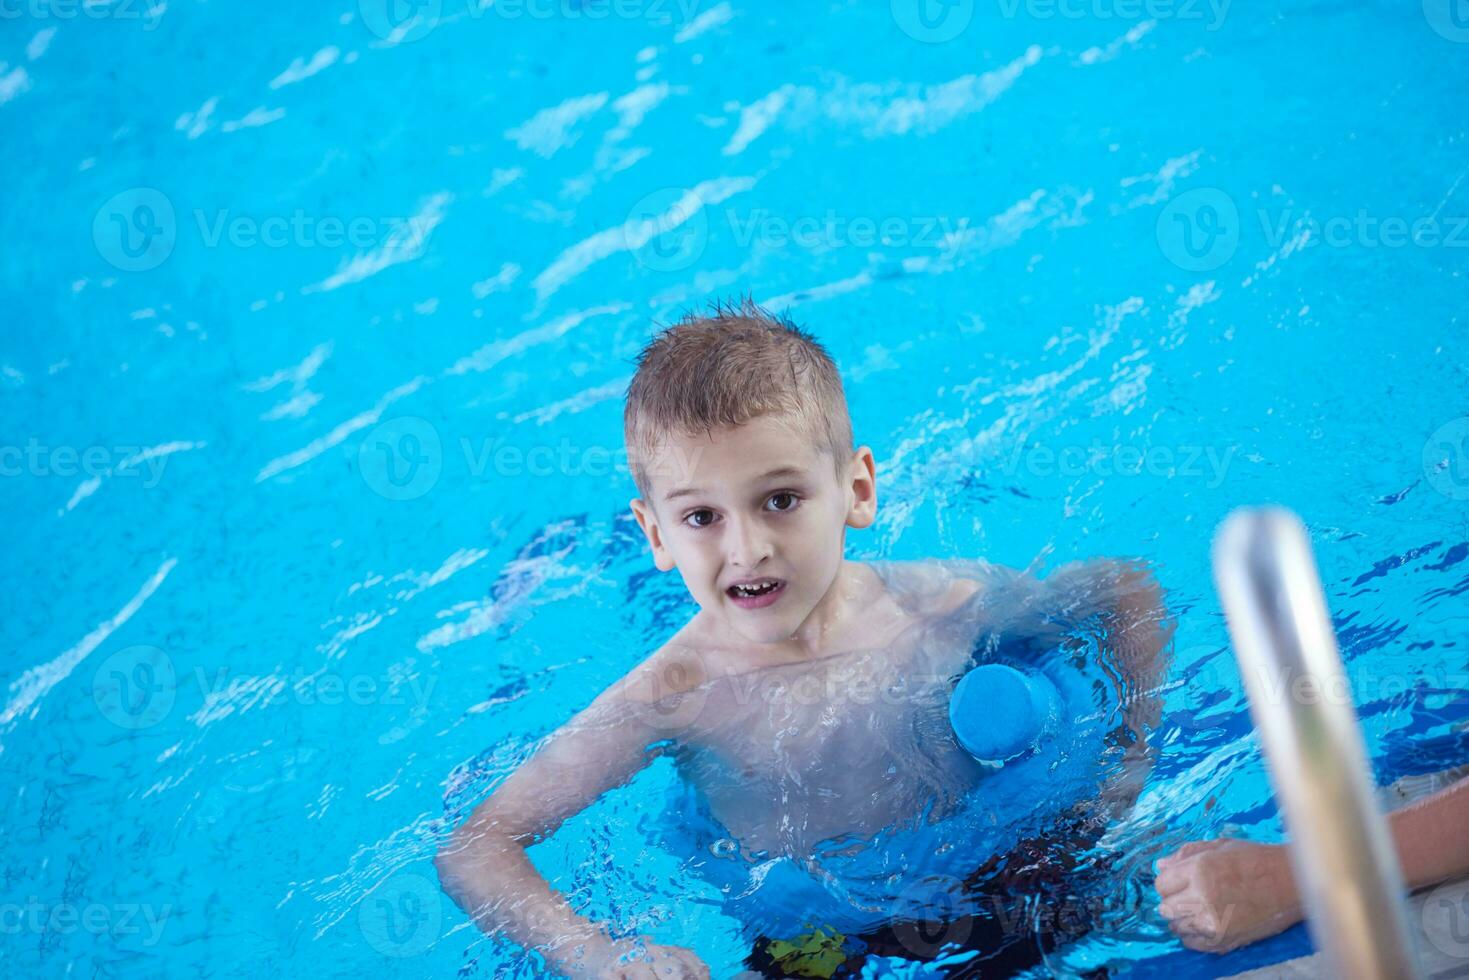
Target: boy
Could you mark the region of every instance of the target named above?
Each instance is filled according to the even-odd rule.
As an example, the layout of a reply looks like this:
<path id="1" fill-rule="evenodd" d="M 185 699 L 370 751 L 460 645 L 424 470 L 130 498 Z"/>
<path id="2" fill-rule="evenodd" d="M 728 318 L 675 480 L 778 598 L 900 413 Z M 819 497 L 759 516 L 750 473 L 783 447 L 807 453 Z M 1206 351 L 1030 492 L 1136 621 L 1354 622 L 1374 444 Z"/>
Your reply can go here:
<path id="1" fill-rule="evenodd" d="M 501 931 L 571 977 L 709 977 L 709 969 L 691 950 L 617 938 L 573 910 L 536 872 L 523 850 L 664 753 L 671 753 L 744 857 L 809 862 L 818 843 L 872 835 L 922 812 L 936 820 L 950 812 L 987 771 L 955 745 L 943 706 L 974 650 L 974 609 L 1053 644 L 1066 642 L 1058 623 L 1098 618 L 1126 691 L 1149 692 L 1162 674 L 1157 654 L 1167 639 L 1156 587 L 1144 572 L 1112 562 L 1068 567 L 1043 583 L 981 562 L 863 564 L 844 559 L 845 528 L 868 528 L 876 516 L 875 463 L 869 447 L 855 448 L 840 377 L 828 354 L 812 337 L 748 301 L 685 319 L 660 334 L 641 352 L 624 417 L 629 463 L 640 496 L 630 504 L 660 572 L 677 570 L 700 610 L 672 638 L 559 731 L 480 806 L 443 847 L 436 862 L 446 891 L 487 931 Z M 1101 794 L 1109 804 L 1131 804 L 1149 766 L 1143 729 L 1157 718 L 1152 697 L 1128 697 L 1124 703 L 1126 763 Z M 763 939 L 749 963 L 780 975 L 831 976 L 852 947 L 798 949 Z M 977 853 L 971 871 L 992 855 Z M 900 873 L 889 884 L 903 892 Z"/>

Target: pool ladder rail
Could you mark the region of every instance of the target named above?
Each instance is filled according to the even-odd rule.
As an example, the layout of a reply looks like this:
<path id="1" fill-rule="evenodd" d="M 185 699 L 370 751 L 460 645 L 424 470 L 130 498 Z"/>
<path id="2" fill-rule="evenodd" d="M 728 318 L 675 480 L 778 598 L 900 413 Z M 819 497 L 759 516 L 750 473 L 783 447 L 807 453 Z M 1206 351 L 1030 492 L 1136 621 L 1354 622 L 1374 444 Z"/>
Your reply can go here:
<path id="1" fill-rule="evenodd" d="M 1262 741 L 1273 788 L 1284 812 L 1292 867 L 1300 888 L 1312 938 L 1336 978 L 1354 980 L 1398 980 L 1423 977 L 1406 912 L 1406 889 L 1385 820 L 1378 810 L 1356 711 L 1351 699 L 1306 530 L 1294 513 L 1278 508 L 1236 510 L 1220 527 L 1213 548 L 1214 573 L 1255 725 Z"/>

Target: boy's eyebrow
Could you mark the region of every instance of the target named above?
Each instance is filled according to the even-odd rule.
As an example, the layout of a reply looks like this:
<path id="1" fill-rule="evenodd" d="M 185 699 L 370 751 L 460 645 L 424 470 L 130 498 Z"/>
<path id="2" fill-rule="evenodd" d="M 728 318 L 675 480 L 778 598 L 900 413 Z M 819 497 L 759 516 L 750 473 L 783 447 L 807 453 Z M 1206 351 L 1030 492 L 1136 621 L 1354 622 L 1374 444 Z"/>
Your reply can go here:
<path id="1" fill-rule="evenodd" d="M 756 482 L 761 482 L 779 477 L 799 477 L 804 475 L 804 471 L 794 466 L 787 465 L 777 467 L 762 474 L 756 478 Z M 671 491 L 664 496 L 665 502 L 681 497 L 700 494 L 704 492 L 701 488 L 693 487 L 683 487 Z"/>

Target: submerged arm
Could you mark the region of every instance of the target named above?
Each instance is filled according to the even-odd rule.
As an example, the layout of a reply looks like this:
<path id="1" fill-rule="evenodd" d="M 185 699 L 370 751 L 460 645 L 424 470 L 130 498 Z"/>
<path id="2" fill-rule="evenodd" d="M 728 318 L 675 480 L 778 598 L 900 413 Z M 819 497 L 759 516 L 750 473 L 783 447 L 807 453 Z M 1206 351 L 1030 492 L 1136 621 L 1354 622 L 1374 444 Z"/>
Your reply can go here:
<path id="1" fill-rule="evenodd" d="M 653 695 L 663 694 L 657 673 L 669 665 L 655 658 L 601 695 L 592 705 L 556 732 L 546 745 L 510 775 L 443 844 L 435 860 L 443 888 L 487 934 L 501 934 L 527 949 L 539 949 L 554 968 L 572 977 L 652 977 L 655 964 L 659 977 L 708 977 L 707 970 L 690 951 L 644 944 L 649 956 L 637 963 L 618 962 L 634 945 L 616 941 L 602 925 L 582 916 L 535 870 L 525 850 L 614 787 L 624 784 L 658 755 L 657 744 L 670 737 L 663 701 Z"/>
<path id="2" fill-rule="evenodd" d="M 1104 802 L 1126 808 L 1134 803 L 1153 764 L 1147 734 L 1158 727 L 1162 716 L 1162 700 L 1158 690 L 1169 672 L 1169 645 L 1176 625 L 1169 616 L 1156 577 L 1140 563 L 1107 559 L 1064 566 L 1045 581 L 1062 615 L 1070 622 L 1092 621 L 1099 633 L 1098 645 L 1105 653 L 1100 662 L 1111 678 L 1121 703 L 1123 725 L 1114 731 L 1112 741 L 1125 747 L 1121 773 L 1103 789 Z"/>

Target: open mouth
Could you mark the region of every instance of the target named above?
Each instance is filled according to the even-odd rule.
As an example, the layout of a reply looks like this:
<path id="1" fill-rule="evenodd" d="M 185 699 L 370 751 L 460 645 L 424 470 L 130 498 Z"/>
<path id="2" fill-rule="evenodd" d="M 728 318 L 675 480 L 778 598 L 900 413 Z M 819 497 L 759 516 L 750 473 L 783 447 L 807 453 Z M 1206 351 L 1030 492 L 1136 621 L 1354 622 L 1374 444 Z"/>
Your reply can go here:
<path id="1" fill-rule="evenodd" d="M 770 578 L 758 580 L 750 583 L 731 586 L 725 592 L 739 605 L 744 608 L 756 608 L 773 603 L 786 586 L 782 580 Z"/>

